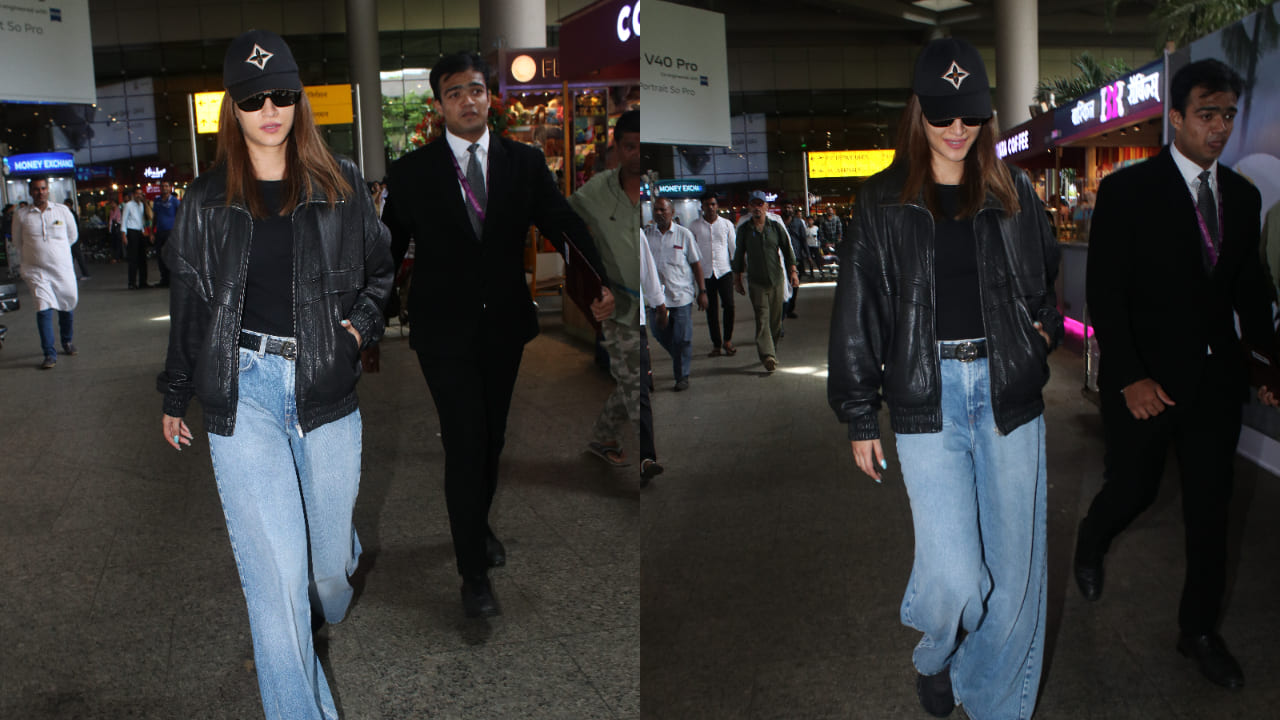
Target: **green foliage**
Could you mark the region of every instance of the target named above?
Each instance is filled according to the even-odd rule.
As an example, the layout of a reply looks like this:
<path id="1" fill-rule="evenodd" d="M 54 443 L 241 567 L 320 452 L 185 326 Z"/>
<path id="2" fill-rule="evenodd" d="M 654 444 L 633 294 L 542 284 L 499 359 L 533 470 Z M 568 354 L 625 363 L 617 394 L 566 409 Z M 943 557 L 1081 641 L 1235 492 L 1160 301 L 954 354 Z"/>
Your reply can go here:
<path id="1" fill-rule="evenodd" d="M 397 158 L 414 147 L 409 139 L 422 121 L 432 98 L 426 93 L 408 93 L 401 97 L 382 96 L 382 122 L 386 147 L 391 158 Z"/>
<path id="2" fill-rule="evenodd" d="M 1101 63 L 1088 52 L 1082 52 L 1072 63 L 1080 73 L 1072 77 L 1062 77 L 1043 79 L 1038 83 L 1034 99 L 1037 102 L 1049 103 L 1051 95 L 1055 103 L 1060 106 L 1077 98 L 1094 89 L 1111 82 L 1132 72 L 1127 62 L 1119 58 L 1115 58 L 1105 63 Z"/>
<path id="3" fill-rule="evenodd" d="M 1225 27 L 1270 4 L 1274 0 L 1157 0 L 1150 17 L 1155 27 L 1153 39 L 1155 48 L 1161 51 L 1169 41 L 1176 47 L 1185 47 L 1195 40 Z M 1136 0 L 1107 0 L 1107 24 L 1109 29 L 1118 8 L 1123 3 Z"/>

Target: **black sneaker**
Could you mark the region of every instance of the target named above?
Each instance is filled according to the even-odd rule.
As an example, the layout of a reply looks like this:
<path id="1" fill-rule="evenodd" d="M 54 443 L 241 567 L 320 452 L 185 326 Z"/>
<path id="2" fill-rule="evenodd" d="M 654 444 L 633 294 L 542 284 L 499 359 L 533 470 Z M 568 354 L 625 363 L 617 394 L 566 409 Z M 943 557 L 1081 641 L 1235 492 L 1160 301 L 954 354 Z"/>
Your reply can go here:
<path id="1" fill-rule="evenodd" d="M 918 673 L 916 683 L 917 694 L 922 706 L 926 712 L 935 717 L 943 718 L 948 716 L 954 711 L 955 703 L 948 666 L 937 674 L 928 676 Z"/>

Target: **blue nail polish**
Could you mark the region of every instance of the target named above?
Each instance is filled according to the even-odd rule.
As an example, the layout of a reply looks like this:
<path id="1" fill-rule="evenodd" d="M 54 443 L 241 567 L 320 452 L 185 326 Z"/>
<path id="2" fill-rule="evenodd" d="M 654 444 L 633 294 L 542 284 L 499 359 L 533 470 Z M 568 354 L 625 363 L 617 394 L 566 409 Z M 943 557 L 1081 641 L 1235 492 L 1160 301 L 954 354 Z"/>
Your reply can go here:
<path id="1" fill-rule="evenodd" d="M 173 436 L 173 441 L 175 444 L 179 444 L 180 439 L 178 434 Z"/>
<path id="2" fill-rule="evenodd" d="M 880 467 L 883 469 L 887 469 L 887 462 L 883 457 L 880 461 Z"/>

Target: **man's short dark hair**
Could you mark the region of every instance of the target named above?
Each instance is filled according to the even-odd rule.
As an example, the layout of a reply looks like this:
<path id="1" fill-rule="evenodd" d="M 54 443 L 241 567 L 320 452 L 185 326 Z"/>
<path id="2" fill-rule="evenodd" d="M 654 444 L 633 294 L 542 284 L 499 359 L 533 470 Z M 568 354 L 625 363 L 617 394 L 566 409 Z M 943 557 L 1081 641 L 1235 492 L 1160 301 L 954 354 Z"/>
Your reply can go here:
<path id="1" fill-rule="evenodd" d="M 443 78 L 456 73 L 470 71 L 477 71 L 483 75 L 486 88 L 490 85 L 490 68 L 481 56 L 473 52 L 459 52 L 443 56 L 438 60 L 431 70 L 429 81 L 434 97 L 438 100 L 442 101 L 440 84 Z"/>
<path id="2" fill-rule="evenodd" d="M 1243 82 L 1241 76 L 1231 67 L 1216 59 L 1206 59 L 1189 64 L 1178 70 L 1171 81 L 1170 92 L 1171 109 L 1176 110 L 1181 114 L 1185 114 L 1188 101 L 1194 88 L 1202 86 L 1211 93 L 1229 91 L 1240 97 L 1243 93 Z"/>
<path id="3" fill-rule="evenodd" d="M 709 201 L 719 201 L 718 197 L 715 193 L 707 192 L 699 198 L 701 203 L 705 203 Z"/>
<path id="4" fill-rule="evenodd" d="M 621 114 L 616 122 L 614 131 L 615 139 L 619 134 L 628 133 L 640 134 L 640 126 L 640 111 L 638 109 L 628 111 Z"/>

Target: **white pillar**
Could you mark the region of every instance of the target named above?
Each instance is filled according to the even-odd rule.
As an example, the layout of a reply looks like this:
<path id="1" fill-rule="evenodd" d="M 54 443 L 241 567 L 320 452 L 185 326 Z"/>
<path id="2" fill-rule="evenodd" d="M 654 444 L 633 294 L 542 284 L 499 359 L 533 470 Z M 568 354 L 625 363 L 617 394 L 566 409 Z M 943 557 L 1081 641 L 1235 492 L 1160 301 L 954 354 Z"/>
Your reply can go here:
<path id="1" fill-rule="evenodd" d="M 364 175 L 367 181 L 380 180 L 386 174 L 385 143 L 382 122 L 382 104 L 377 20 L 378 10 L 376 0 L 346 0 L 346 33 L 349 61 L 349 74 L 351 82 L 360 86 L 358 111 L 361 115 L 360 136 L 354 140 L 361 145 Z"/>
<path id="2" fill-rule="evenodd" d="M 1007 130 L 1030 119 L 1029 109 L 1039 80 L 1038 9 L 1036 0 L 995 0 L 996 35 L 996 108 L 999 114 L 1000 129 Z"/>
<path id="3" fill-rule="evenodd" d="M 546 48 L 547 25 L 545 0 L 480 0 L 479 16 L 480 20 L 480 54 L 486 57 L 502 48 Z"/>

